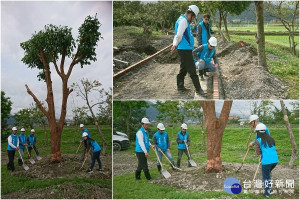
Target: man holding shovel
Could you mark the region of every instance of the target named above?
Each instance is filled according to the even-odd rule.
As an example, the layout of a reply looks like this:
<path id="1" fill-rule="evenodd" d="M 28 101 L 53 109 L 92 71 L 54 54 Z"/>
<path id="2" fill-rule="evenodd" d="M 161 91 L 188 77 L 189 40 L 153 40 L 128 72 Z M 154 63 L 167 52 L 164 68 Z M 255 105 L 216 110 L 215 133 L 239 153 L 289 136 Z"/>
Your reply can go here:
<path id="1" fill-rule="evenodd" d="M 37 156 L 39 156 L 39 153 L 36 147 L 36 141 L 35 130 L 33 129 L 32 128 L 31 133 L 27 138 L 27 141 L 29 153 L 29 154 L 31 158 L 31 152 L 33 148 Z"/>
<path id="2" fill-rule="evenodd" d="M 189 160 L 191 159 L 187 151 L 187 146 L 191 145 L 190 144 L 190 140 L 188 132 L 185 130 L 187 130 L 187 126 L 184 122 L 181 126 L 181 131 L 178 132 L 176 140 L 177 144 L 178 151 L 177 166 L 179 169 L 180 167 L 180 165 L 182 154 L 185 153 Z M 188 167 L 191 167 L 191 165 L 188 161 Z"/>
<path id="3" fill-rule="evenodd" d="M 80 146 L 81 145 L 83 141 L 84 145 L 84 147 L 82 153 L 81 160 L 79 161 L 83 161 L 85 157 L 86 153 L 88 153 L 88 152 L 90 148 L 89 144 L 88 144 L 87 140 L 84 140 L 83 134 L 86 133 L 88 134 L 88 138 L 91 138 L 91 135 L 87 128 L 85 128 L 84 124 L 80 124 L 81 134 L 82 138 L 80 142 Z M 90 152 L 91 158 L 92 156 L 92 152 Z"/>
<path id="4" fill-rule="evenodd" d="M 19 157 L 18 162 L 18 163 L 21 167 L 23 163 L 22 161 L 22 157 L 24 160 L 24 151 L 26 144 L 27 146 L 26 140 L 25 129 L 23 128 L 21 129 L 21 133 L 18 137 L 19 141 L 19 147 L 21 156 Z"/>
<path id="5" fill-rule="evenodd" d="M 159 161 L 158 159 L 157 162 L 157 167 L 160 174 L 161 172 L 161 166 L 159 160 L 161 161 L 162 157 L 162 154 L 165 154 L 166 156 L 172 164 L 171 166 L 173 170 L 174 168 L 174 161 L 170 152 L 170 141 L 167 133 L 163 124 L 161 123 L 160 122 L 157 126 L 158 131 L 154 134 L 153 139 L 153 145 L 155 145 L 158 150 Z"/>
<path id="6" fill-rule="evenodd" d="M 15 127 L 12 128 L 12 132 L 11 134 L 8 138 L 7 152 L 8 152 L 9 163 L 7 165 L 7 170 L 11 170 L 13 173 L 15 169 L 14 165 L 14 161 L 15 151 L 19 151 L 19 140 L 17 134 L 16 136 L 17 130 L 17 128 Z"/>
<path id="7" fill-rule="evenodd" d="M 138 161 L 138 166 L 136 170 L 135 175 L 136 180 L 140 180 L 141 170 L 143 170 L 146 178 L 151 181 L 152 180 L 148 167 L 147 158 L 149 155 L 149 149 L 154 147 L 154 145 L 151 145 L 149 139 L 149 135 L 147 131 L 148 128 L 150 123 L 148 119 L 149 118 L 143 118 L 141 121 L 141 128 L 137 131 L 136 136 L 136 149 L 135 147 L 136 154 Z"/>

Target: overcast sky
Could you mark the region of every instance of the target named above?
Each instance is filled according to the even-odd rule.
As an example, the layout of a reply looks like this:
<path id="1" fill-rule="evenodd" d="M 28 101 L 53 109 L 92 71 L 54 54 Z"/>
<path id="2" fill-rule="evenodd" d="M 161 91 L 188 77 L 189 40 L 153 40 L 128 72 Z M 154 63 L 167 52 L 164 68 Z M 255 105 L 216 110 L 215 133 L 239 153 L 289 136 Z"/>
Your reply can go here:
<path id="1" fill-rule="evenodd" d="M 34 102 L 31 96 L 27 93 L 24 85 L 27 84 L 31 90 L 40 100 L 44 101 L 46 97 L 46 84 L 37 80 L 38 69 L 30 69 L 20 61 L 24 57 L 24 52 L 19 43 L 29 40 L 34 32 L 42 30 L 45 25 L 50 24 L 72 27 L 72 34 L 76 40 L 78 33 L 78 29 L 88 15 L 94 16 L 96 13 L 101 24 L 100 31 L 104 39 L 99 41 L 96 49 L 97 57 L 97 61 L 80 69 L 80 65 L 75 66 L 69 80 L 69 86 L 74 82 L 78 82 L 83 78 L 87 78 L 90 80 L 99 80 L 107 91 L 112 85 L 112 5 L 111 1 L 91 2 L 52 2 L 1 2 L 1 90 L 5 92 L 6 96 L 10 97 L 13 103 L 12 108 L 12 114 L 24 108 L 28 108 L 30 104 Z M 57 117 L 61 107 L 61 79 L 56 73 L 53 66 L 51 66 L 53 87 Z M 68 99 L 67 118 L 72 118 L 72 108 L 83 105 L 83 101 L 77 97 L 74 91 Z M 70 61 L 64 64 L 68 68 Z"/>

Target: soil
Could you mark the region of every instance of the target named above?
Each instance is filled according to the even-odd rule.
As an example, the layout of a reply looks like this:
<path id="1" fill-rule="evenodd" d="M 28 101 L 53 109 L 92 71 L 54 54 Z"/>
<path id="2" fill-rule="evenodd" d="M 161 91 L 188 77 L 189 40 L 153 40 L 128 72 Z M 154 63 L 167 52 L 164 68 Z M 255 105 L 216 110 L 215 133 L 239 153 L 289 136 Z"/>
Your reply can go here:
<path id="1" fill-rule="evenodd" d="M 80 154 L 63 154 L 63 162 L 51 164 L 50 161 L 50 155 L 42 155 L 42 160 L 38 161 L 34 158 L 36 164 L 31 164 L 27 158 L 24 163 L 29 167 L 29 171 L 25 171 L 21 166 L 15 166 L 16 170 L 10 174 L 13 176 L 27 177 L 39 180 L 50 179 L 72 178 L 79 177 L 83 178 L 92 179 L 111 180 L 112 176 L 112 160 L 111 155 L 108 154 L 100 157 L 102 165 L 103 170 L 105 171 L 99 172 L 96 170 L 98 167 L 98 163 L 95 164 L 94 169 L 92 174 L 86 173 L 86 171 L 89 167 L 91 160 L 90 158 L 87 159 L 82 169 L 80 169 L 83 163 L 80 159 Z M 22 198 L 55 198 L 57 195 L 61 198 L 91 198 L 91 195 L 94 195 L 94 198 L 111 198 L 112 194 L 112 190 L 106 186 L 99 184 L 95 185 L 88 183 L 70 183 L 64 182 L 63 184 L 50 186 L 46 188 L 46 191 L 52 191 L 45 193 L 45 188 L 37 189 L 30 189 L 29 191 L 25 191 L 25 189 L 15 192 L 3 195 L 1 197 L 8 198 L 14 198 L 22 196 Z M 1 162 L 3 163 L 7 163 L 7 156 L 2 151 Z M 84 194 L 78 189 L 83 187 L 87 188 L 87 192 Z M 15 161 L 17 158 L 15 156 Z"/>
<path id="2" fill-rule="evenodd" d="M 239 43 L 223 43 L 219 42 L 216 52 L 220 63 L 219 71 L 220 97 L 223 99 L 286 99 L 288 95 L 288 86 L 281 79 L 271 74 L 261 66 L 258 66 L 258 59 L 256 51 L 252 45 L 243 42 L 243 46 Z M 190 99 L 195 99 L 194 87 L 188 74 L 185 79 L 185 86 L 192 90 L 182 93 L 177 91 L 176 80 L 176 75 L 178 74 L 180 66 L 180 58 L 177 52 L 171 53 L 168 49 L 166 51 L 150 61 L 138 67 L 124 76 L 114 81 L 114 99 L 128 99 L 132 100 L 145 99 L 165 99 L 169 100 Z M 114 58 L 128 62 L 128 65 L 118 62 L 114 62 L 114 73 L 115 73 L 143 59 L 167 46 L 172 43 L 173 36 L 169 35 L 165 35 L 157 39 L 142 39 L 134 40 L 131 44 L 127 44 L 121 47 L 117 47 L 114 53 Z M 212 99 L 212 77 L 207 81 L 208 89 L 208 96 L 202 99 Z M 267 54 L 267 57 L 278 60 L 281 59 L 271 54 Z"/>
<path id="3" fill-rule="evenodd" d="M 223 186 L 225 179 L 229 177 L 233 177 L 237 178 L 240 182 L 243 189 L 244 187 L 244 181 L 252 181 L 258 164 L 244 164 L 240 171 L 236 173 L 236 171 L 241 165 L 241 163 L 232 163 L 222 162 L 224 171 L 221 173 L 205 173 L 206 163 L 197 163 L 198 167 L 186 167 L 182 162 L 182 171 L 173 170 L 167 165 L 167 171 L 171 173 L 171 178 L 165 179 L 162 175 L 158 177 L 154 177 L 154 181 L 150 182 L 153 184 L 165 185 L 174 187 L 176 188 L 194 191 L 224 191 Z M 114 155 L 114 176 L 116 176 L 132 172 L 135 170 L 135 166 L 131 163 L 136 163 L 137 161 L 134 154 L 130 154 L 126 152 L 115 152 Z M 274 180 L 281 179 L 285 182 L 286 179 L 294 179 L 295 187 L 296 188 L 299 186 L 299 172 L 298 167 L 293 168 L 295 169 L 290 169 L 287 164 L 278 164 L 272 172 L 272 179 Z M 283 198 L 292 198 L 299 199 L 298 189 L 296 189 L 295 194 L 290 196 L 286 194 L 277 194 L 273 196 Z M 156 162 L 151 162 L 148 164 L 149 168 L 156 168 Z M 262 179 L 261 168 L 260 169 L 255 180 Z M 280 193 L 281 189 L 276 192 Z M 120 160 L 122 157 L 122 163 Z M 253 190 L 253 184 L 252 187 Z"/>

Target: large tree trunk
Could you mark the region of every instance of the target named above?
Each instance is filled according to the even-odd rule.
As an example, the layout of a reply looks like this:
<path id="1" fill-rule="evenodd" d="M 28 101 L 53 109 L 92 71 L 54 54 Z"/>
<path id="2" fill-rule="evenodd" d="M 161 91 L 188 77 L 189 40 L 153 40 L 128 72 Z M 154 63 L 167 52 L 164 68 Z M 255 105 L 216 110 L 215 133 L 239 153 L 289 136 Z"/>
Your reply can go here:
<path id="1" fill-rule="evenodd" d="M 223 133 L 228 119 L 232 104 L 232 101 L 224 101 L 224 103 L 222 109 L 221 114 L 218 119 L 216 116 L 215 109 L 215 101 L 200 101 L 200 103 L 203 109 L 205 118 L 205 122 L 207 134 L 207 163 L 206 172 L 210 173 L 211 172 L 221 172 L 223 171 L 221 158 L 221 149 Z"/>
<path id="2" fill-rule="evenodd" d="M 227 14 L 229 13 L 226 12 L 224 13 L 223 13 L 222 17 L 223 15 L 223 21 L 225 29 L 225 31 L 228 41 L 231 41 L 230 35 L 227 27 Z"/>
<path id="3" fill-rule="evenodd" d="M 205 143 L 205 139 L 204 126 L 204 116 L 203 114 L 201 120 L 200 118 L 201 122 L 201 128 L 202 138 L 202 142 L 203 152 L 205 152 L 206 148 L 204 147 L 206 147 Z"/>
<path id="4" fill-rule="evenodd" d="M 294 137 L 289 121 L 283 100 L 280 100 L 280 102 L 282 110 L 284 116 L 284 120 L 288 131 L 289 133 L 290 140 L 292 148 L 292 153 L 289 163 L 289 167 L 292 168 L 294 167 L 294 163 L 297 158 L 297 148 Z"/>
<path id="5" fill-rule="evenodd" d="M 257 30 L 256 38 L 258 57 L 258 65 L 262 66 L 267 70 L 268 70 L 267 67 L 265 51 L 265 41 L 264 26 L 263 3 L 263 1 L 255 1 L 256 18 Z"/>

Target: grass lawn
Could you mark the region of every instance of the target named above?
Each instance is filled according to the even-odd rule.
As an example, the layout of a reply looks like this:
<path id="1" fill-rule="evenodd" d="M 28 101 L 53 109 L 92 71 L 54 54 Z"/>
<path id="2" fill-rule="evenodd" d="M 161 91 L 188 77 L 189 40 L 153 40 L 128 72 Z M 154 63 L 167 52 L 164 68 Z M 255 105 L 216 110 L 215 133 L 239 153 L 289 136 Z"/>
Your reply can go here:
<path id="1" fill-rule="evenodd" d="M 232 26 L 228 26 L 228 30 L 231 31 L 245 31 L 256 32 L 257 30 L 257 26 L 255 25 L 251 25 L 251 24 L 248 26 L 238 27 Z M 265 32 L 288 32 L 283 25 L 265 25 L 264 28 Z M 226 30 L 224 28 L 224 26 L 222 30 Z"/>

